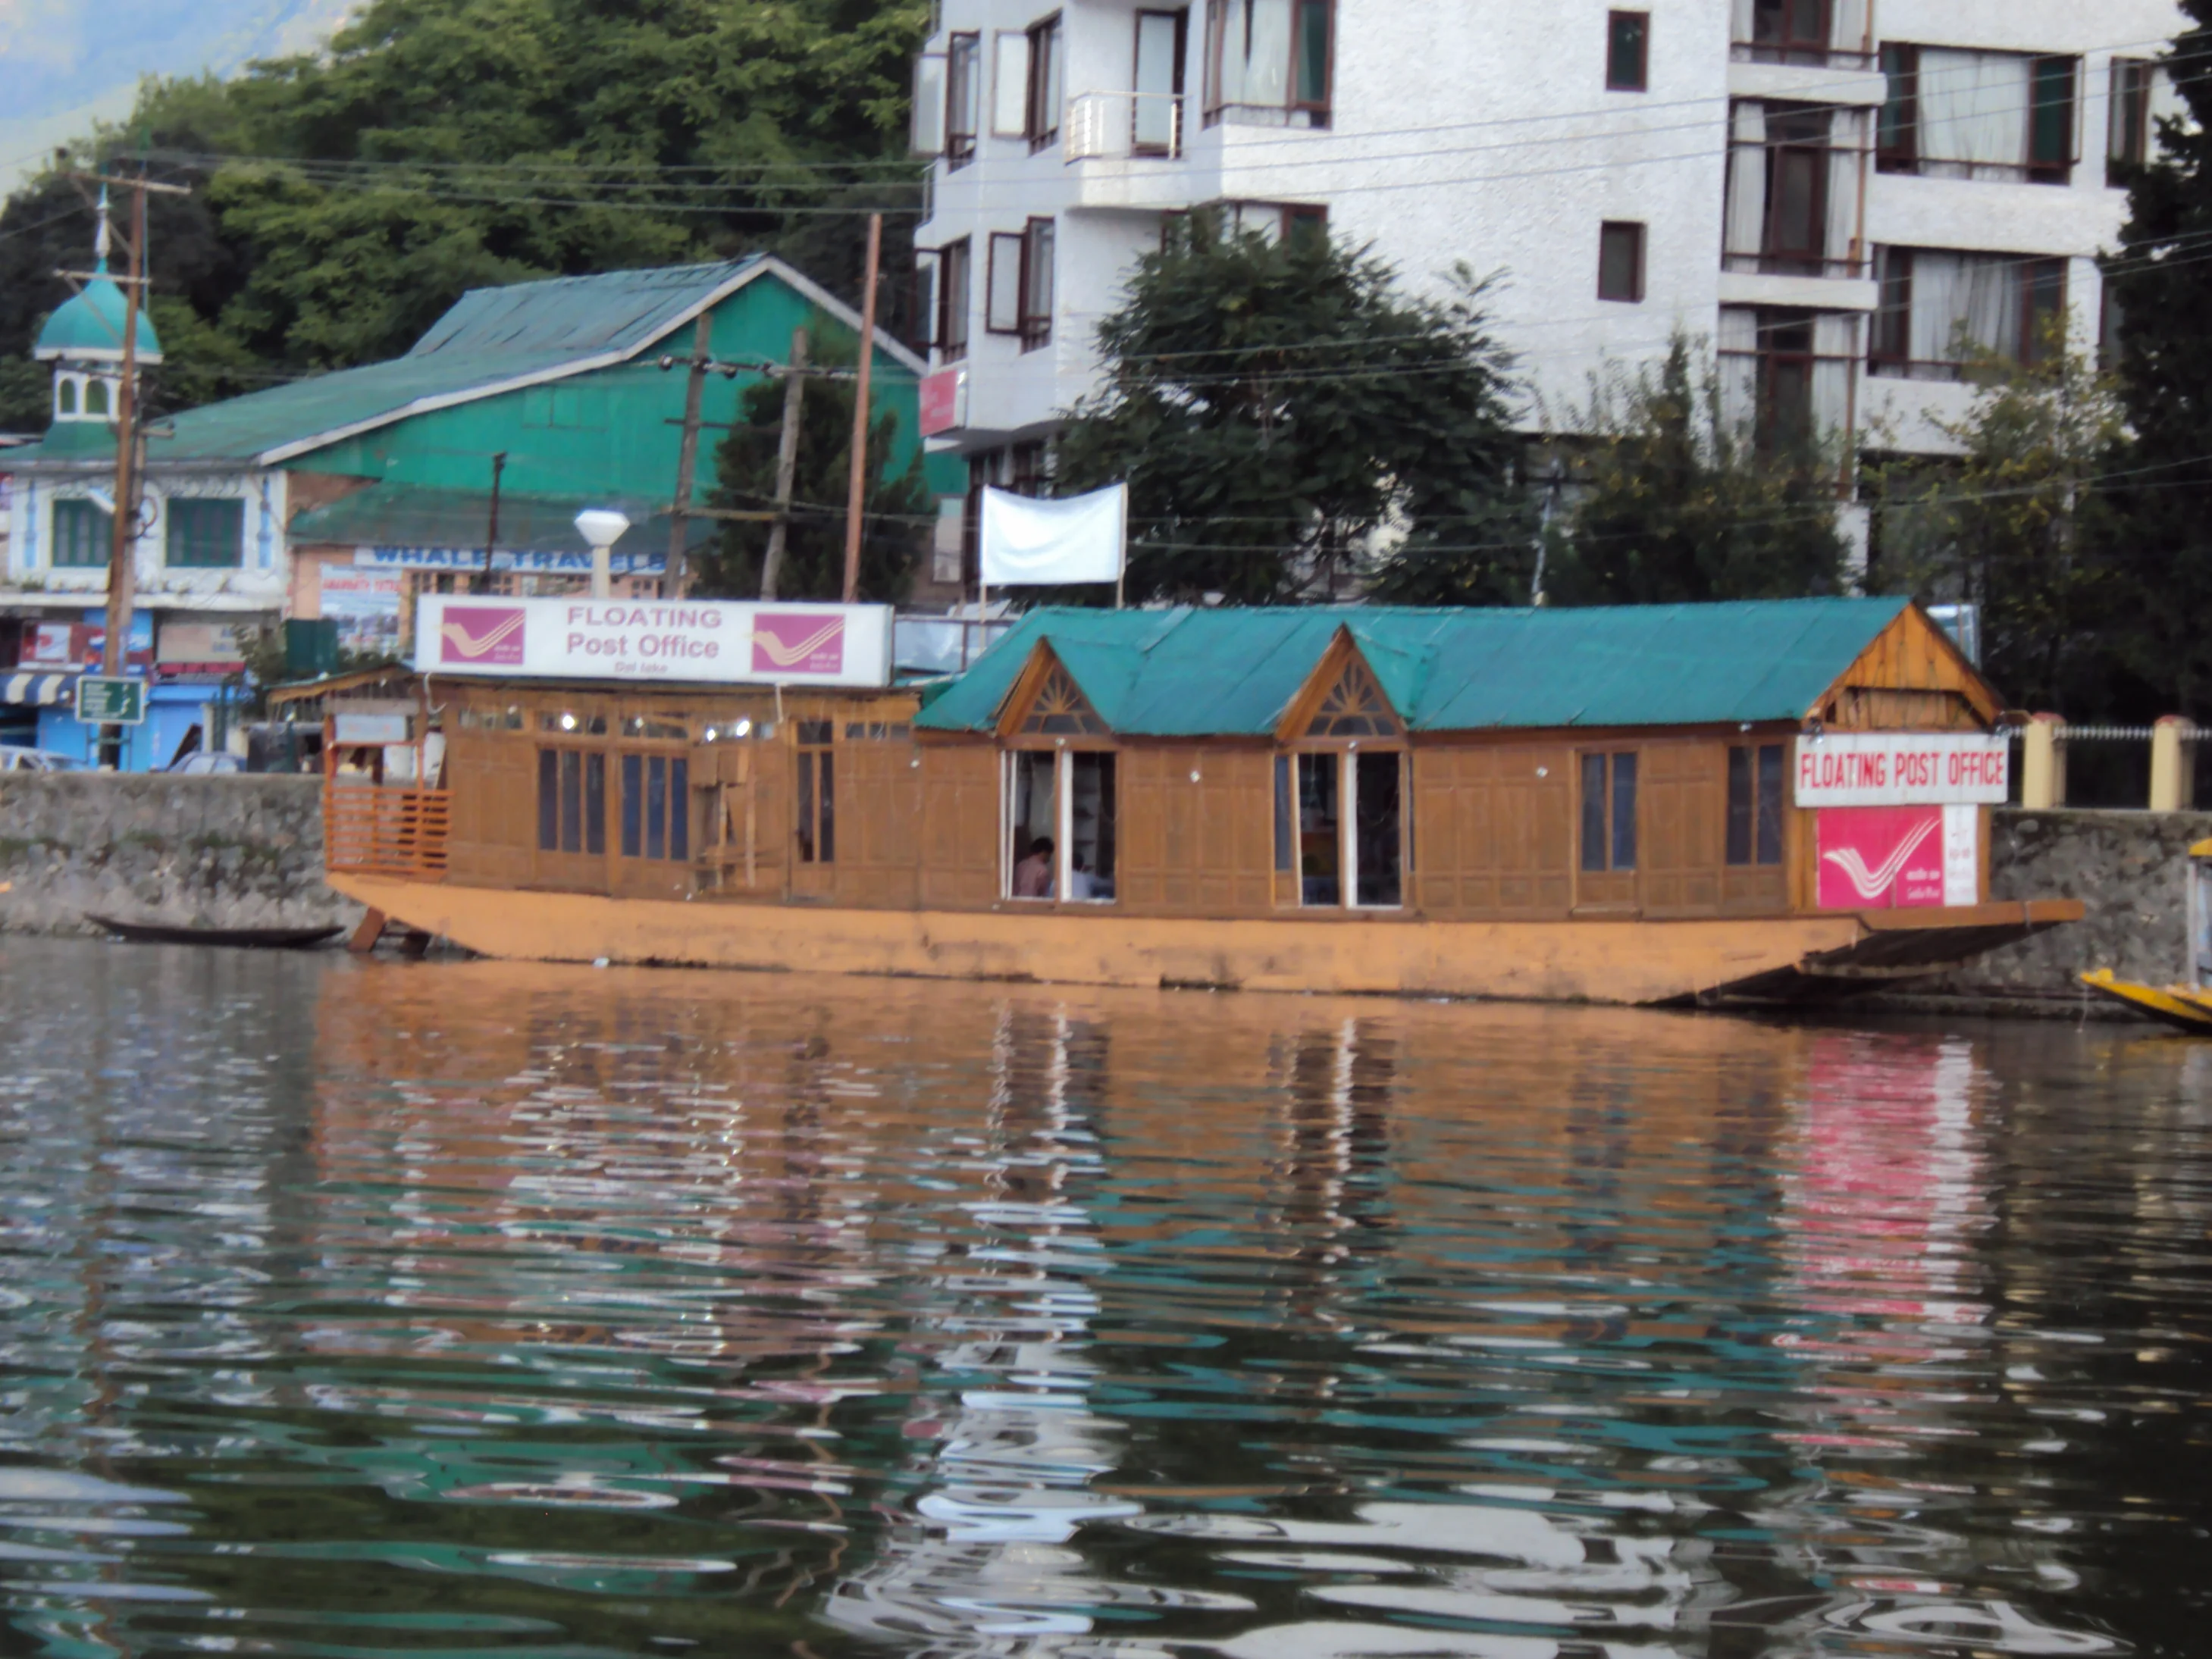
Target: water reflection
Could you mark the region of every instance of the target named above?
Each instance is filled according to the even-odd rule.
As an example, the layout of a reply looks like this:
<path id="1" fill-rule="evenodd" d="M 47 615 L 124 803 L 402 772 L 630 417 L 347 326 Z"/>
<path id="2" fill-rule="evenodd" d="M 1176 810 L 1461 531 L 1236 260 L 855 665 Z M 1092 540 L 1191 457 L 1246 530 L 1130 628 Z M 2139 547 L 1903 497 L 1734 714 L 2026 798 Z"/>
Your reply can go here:
<path id="1" fill-rule="evenodd" d="M 2113 1029 L 1857 1032 L 1609 1012 L 1170 996 L 473 965 L 360 964 L 10 943 L 0 1059 L 0 1648 L 38 1653 L 902 1653 L 973 1659 L 1445 1654 L 1507 1658 L 2194 1651 L 2207 1469 L 2198 1377 L 2212 1300 L 2212 1048 Z"/>

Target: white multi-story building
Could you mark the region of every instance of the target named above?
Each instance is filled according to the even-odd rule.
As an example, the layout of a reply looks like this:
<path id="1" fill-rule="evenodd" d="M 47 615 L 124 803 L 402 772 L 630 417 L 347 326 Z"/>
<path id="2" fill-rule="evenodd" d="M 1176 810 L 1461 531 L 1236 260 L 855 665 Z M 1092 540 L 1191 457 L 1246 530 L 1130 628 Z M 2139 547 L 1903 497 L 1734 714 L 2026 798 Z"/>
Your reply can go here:
<path id="1" fill-rule="evenodd" d="M 2157 58 L 2183 23 L 2174 0 L 1463 0 L 1420 6 L 1341 0 L 945 0 L 917 72 L 917 147 L 933 157 L 930 212 L 916 235 L 937 323 L 925 425 L 973 461 L 977 481 L 1020 484 L 1035 475 L 1061 412 L 1095 385 L 1095 332 L 1169 216 L 1210 204 L 1273 234 L 1313 222 L 1389 259 L 1410 283 L 1437 288 L 1458 264 L 1497 278 L 1488 309 L 1528 379 L 1530 432 L 1572 430 L 1596 376 L 1661 355 L 1678 331 L 1710 343 L 1736 406 L 1758 421 L 1814 424 L 1854 448 L 1940 452 L 1939 420 L 1965 410 L 1962 342 L 2015 355 L 2044 349 L 2056 312 L 2087 342 L 2109 325 L 2096 256 L 2116 247 L 2126 211 L 2118 179 L 2174 104 Z"/>

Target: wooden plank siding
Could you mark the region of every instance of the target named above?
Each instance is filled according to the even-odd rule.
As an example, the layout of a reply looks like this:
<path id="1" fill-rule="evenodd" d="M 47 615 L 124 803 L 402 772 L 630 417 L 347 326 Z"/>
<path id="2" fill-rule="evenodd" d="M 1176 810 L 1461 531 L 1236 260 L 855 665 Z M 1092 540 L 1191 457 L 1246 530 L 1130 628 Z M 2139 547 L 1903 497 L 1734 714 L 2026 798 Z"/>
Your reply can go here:
<path id="1" fill-rule="evenodd" d="M 1273 747 L 1146 744 L 1121 749 L 1117 824 L 1119 903 L 1158 915 L 1264 915 L 1273 904 Z"/>
<path id="2" fill-rule="evenodd" d="M 1469 745 L 1437 744 L 1416 747 L 1413 768 L 1414 872 L 1411 890 L 1421 910 L 1440 915 L 1529 918 L 1565 915 L 1572 904 L 1573 795 L 1572 752 L 1562 744 L 1492 744 Z"/>
<path id="3" fill-rule="evenodd" d="M 988 907 L 1000 897 L 1000 868 L 1001 851 L 1000 757 L 996 745 L 988 742 L 951 742 L 921 744 L 919 901 L 925 908 L 970 908 Z"/>
<path id="4" fill-rule="evenodd" d="M 1910 730 L 1966 732 L 1988 729 L 2001 711 L 1984 684 L 1948 635 L 1913 606 L 1881 632 L 1810 713 L 1834 729 L 1856 731 Z"/>

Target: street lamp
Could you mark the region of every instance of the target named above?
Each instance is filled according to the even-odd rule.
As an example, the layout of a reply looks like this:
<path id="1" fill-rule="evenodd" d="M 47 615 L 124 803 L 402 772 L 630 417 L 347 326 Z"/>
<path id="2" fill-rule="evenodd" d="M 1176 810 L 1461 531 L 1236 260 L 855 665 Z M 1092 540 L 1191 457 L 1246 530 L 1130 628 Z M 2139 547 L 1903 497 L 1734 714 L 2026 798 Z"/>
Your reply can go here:
<path id="1" fill-rule="evenodd" d="M 602 599 L 611 597 L 611 547 L 631 526 L 627 515 L 615 509 L 587 508 L 576 514 L 574 524 L 592 549 L 591 596 Z"/>

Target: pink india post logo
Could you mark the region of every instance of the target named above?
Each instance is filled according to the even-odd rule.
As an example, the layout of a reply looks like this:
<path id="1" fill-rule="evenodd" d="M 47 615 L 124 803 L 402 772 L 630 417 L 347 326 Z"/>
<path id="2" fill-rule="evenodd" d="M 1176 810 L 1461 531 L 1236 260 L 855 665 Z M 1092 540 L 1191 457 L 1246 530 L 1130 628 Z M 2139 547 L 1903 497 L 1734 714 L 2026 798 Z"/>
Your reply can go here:
<path id="1" fill-rule="evenodd" d="M 845 619 L 842 615 L 814 613 L 756 613 L 752 637 L 752 670 L 755 673 L 825 675 L 841 674 L 844 667 Z"/>
<path id="2" fill-rule="evenodd" d="M 1939 807 L 1826 808 L 1816 813 L 1819 864 L 1817 903 L 1822 909 L 1848 909 L 1940 907 L 1944 902 L 1942 809 Z"/>
<path id="3" fill-rule="evenodd" d="M 526 611 L 518 606 L 465 606 L 448 605 L 444 611 L 441 624 L 440 661 L 444 665 L 469 666 L 521 665 L 525 659 Z"/>

